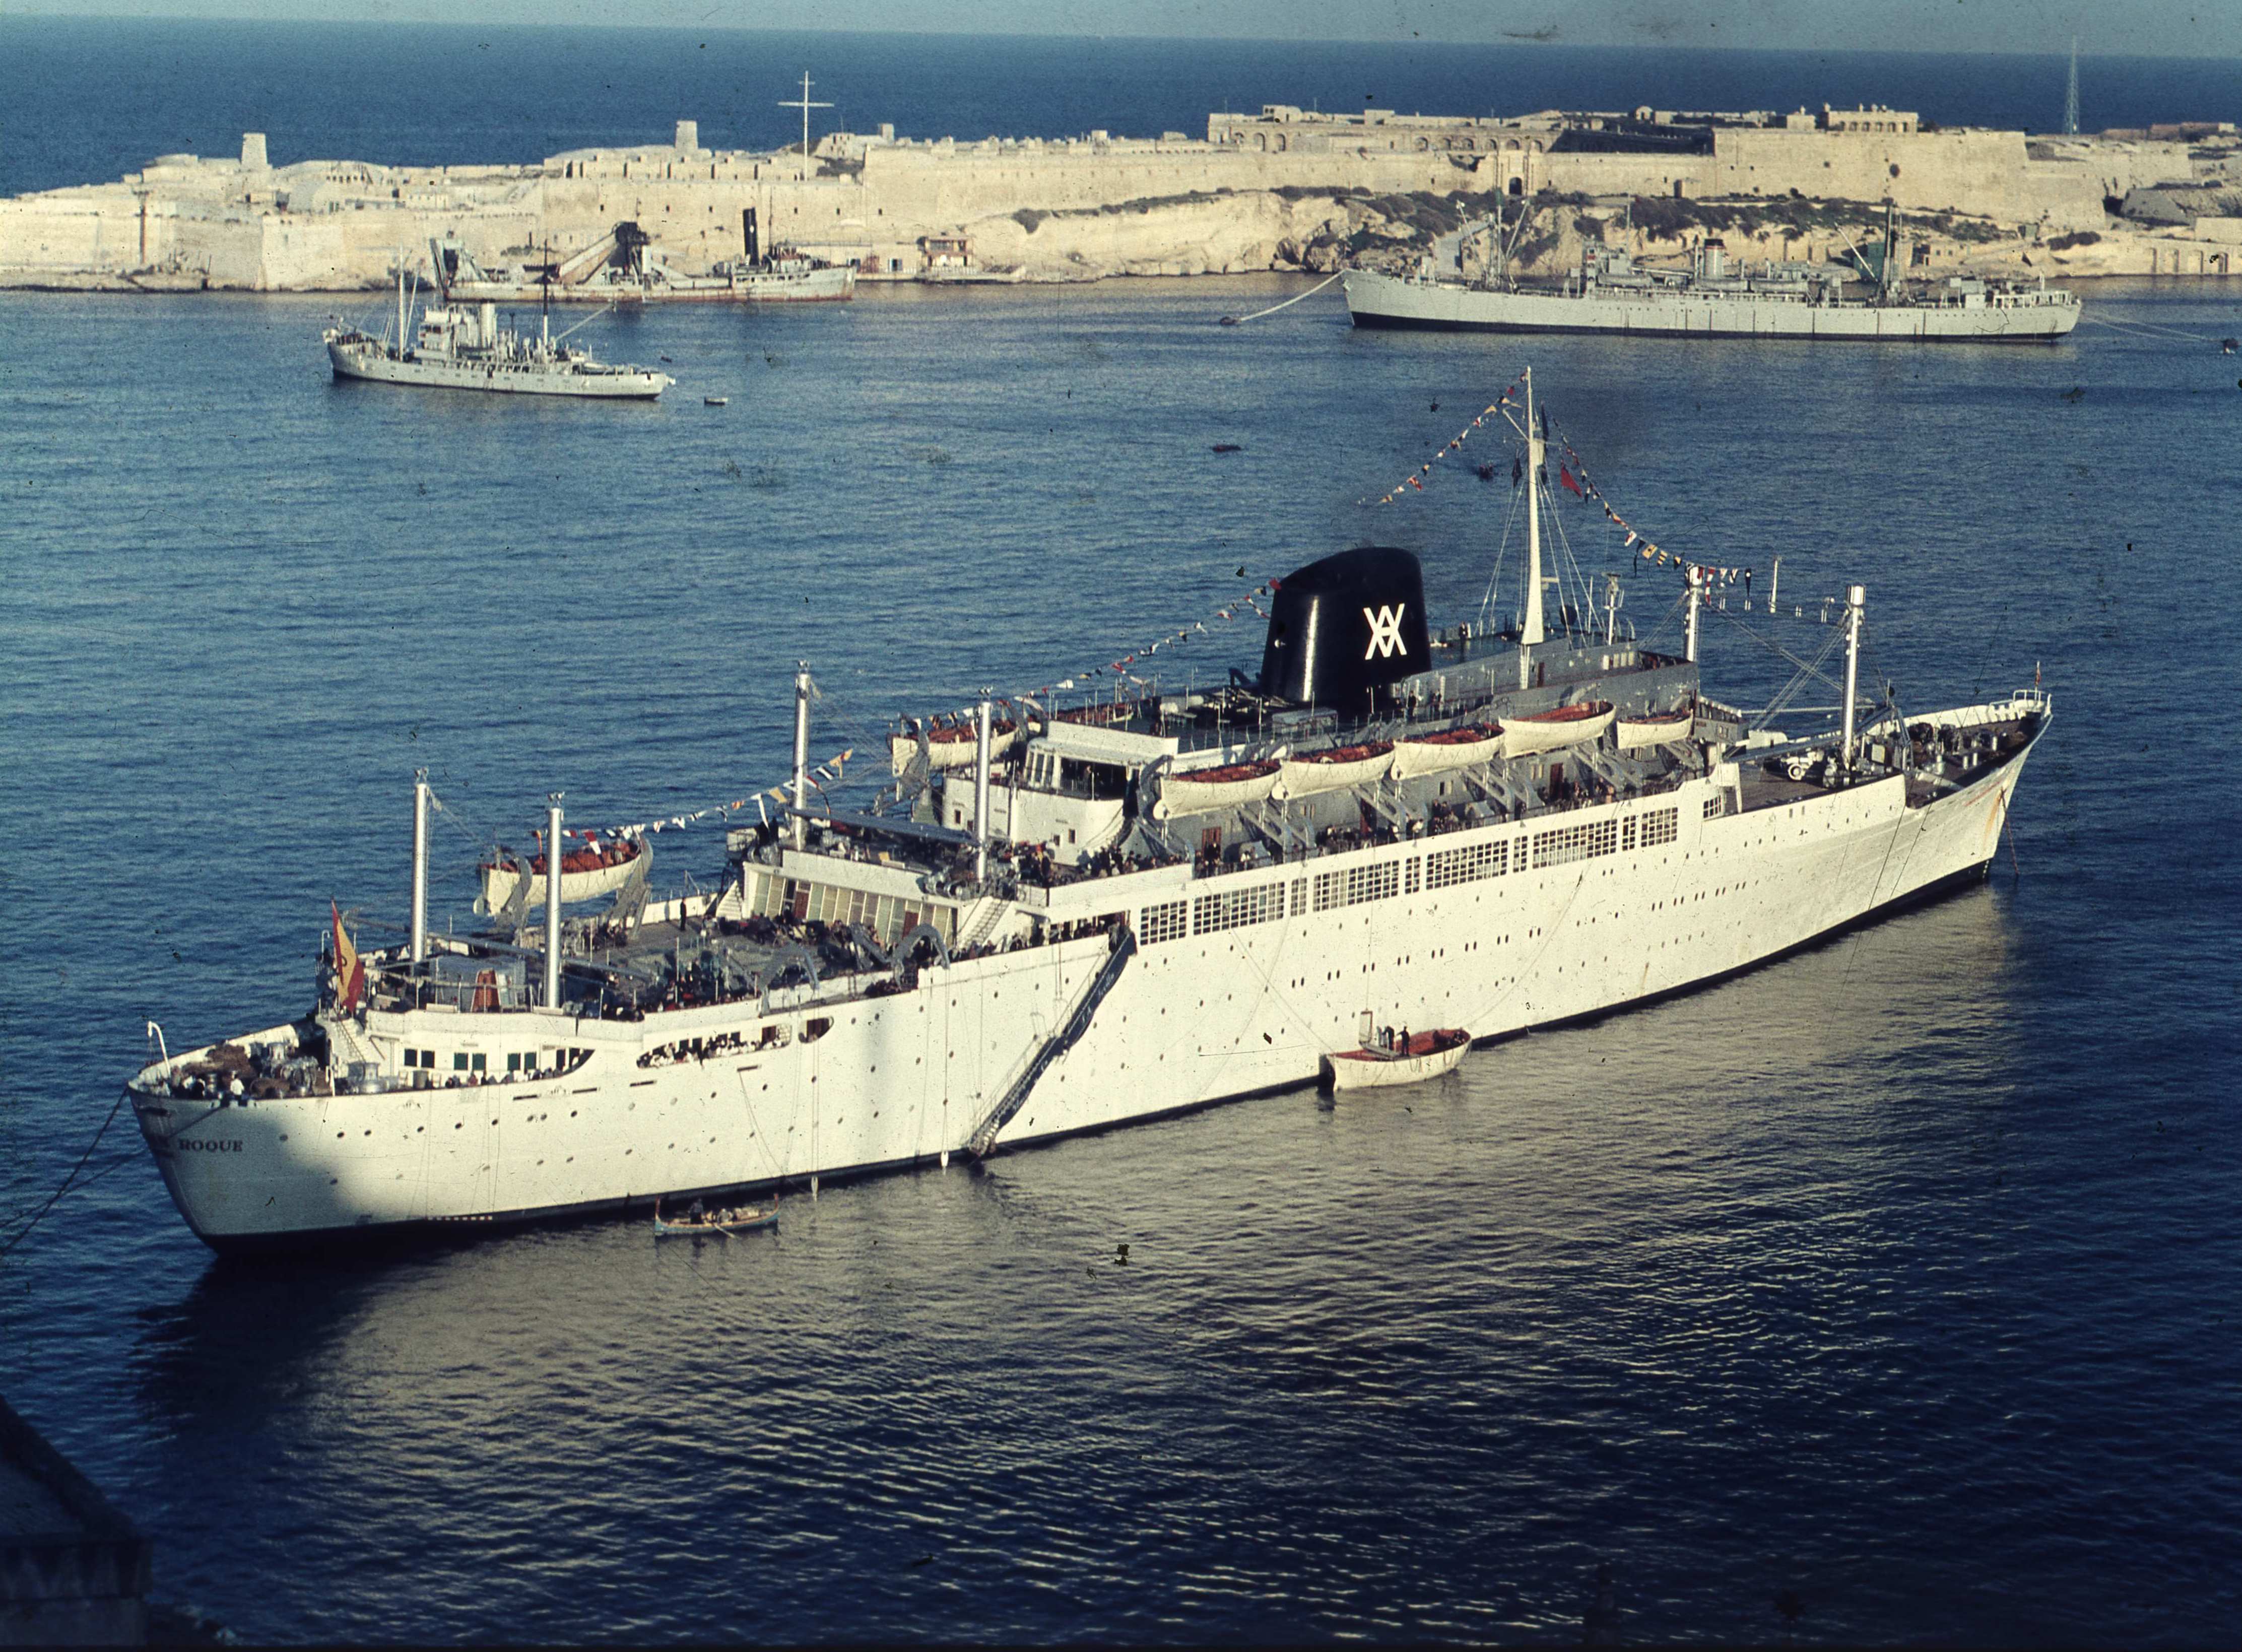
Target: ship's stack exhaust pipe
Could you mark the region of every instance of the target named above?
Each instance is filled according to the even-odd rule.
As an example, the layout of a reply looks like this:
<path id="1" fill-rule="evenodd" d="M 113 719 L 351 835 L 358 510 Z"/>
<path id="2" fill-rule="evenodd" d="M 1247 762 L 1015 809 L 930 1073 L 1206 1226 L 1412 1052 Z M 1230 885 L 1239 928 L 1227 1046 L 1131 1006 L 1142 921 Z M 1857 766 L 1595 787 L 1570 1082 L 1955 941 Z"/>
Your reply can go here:
<path id="1" fill-rule="evenodd" d="M 425 769 L 417 769 L 414 776 L 411 876 L 410 960 L 415 966 L 426 961 L 428 868 L 427 817 L 430 790 Z"/>
<path id="2" fill-rule="evenodd" d="M 975 875 L 977 884 L 986 883 L 990 832 L 990 761 L 992 725 L 992 702 L 985 689 L 977 707 L 975 794 L 975 823 L 976 846 Z"/>
<path id="3" fill-rule="evenodd" d="M 1350 722 L 1379 715 L 1392 706 L 1391 685 L 1430 668 L 1430 651 L 1420 564 L 1411 552 L 1393 547 L 1366 547 L 1331 555 L 1297 570 L 1276 583 L 1259 679 L 1261 693 L 1293 704 L 1326 708 Z"/>
<path id="4" fill-rule="evenodd" d="M 1848 772 L 1856 766 L 1856 705 L 1860 644 L 1865 607 L 1865 587 L 1856 583 L 1849 588 L 1847 600 L 1846 632 L 1846 665 L 1843 727 L 1843 762 Z"/>
<path id="5" fill-rule="evenodd" d="M 548 1011 L 559 1011 L 561 1007 L 560 950 L 562 926 L 562 862 L 561 836 L 563 816 L 560 802 L 563 793 L 549 794 L 546 841 L 547 883 L 544 1004 Z"/>

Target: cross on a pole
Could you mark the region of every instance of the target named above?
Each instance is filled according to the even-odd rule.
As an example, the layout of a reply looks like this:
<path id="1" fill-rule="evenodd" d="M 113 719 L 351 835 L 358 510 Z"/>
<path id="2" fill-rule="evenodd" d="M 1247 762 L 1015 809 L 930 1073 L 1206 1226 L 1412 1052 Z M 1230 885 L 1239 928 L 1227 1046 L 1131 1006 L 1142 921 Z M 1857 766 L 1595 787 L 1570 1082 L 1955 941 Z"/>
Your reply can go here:
<path id="1" fill-rule="evenodd" d="M 806 161 L 809 156 L 809 111 L 814 108 L 830 108 L 835 105 L 828 102 L 809 100 L 809 93 L 813 83 L 805 71 L 802 79 L 802 97 L 797 100 L 780 100 L 778 107 L 799 107 L 802 112 L 802 154 Z"/>

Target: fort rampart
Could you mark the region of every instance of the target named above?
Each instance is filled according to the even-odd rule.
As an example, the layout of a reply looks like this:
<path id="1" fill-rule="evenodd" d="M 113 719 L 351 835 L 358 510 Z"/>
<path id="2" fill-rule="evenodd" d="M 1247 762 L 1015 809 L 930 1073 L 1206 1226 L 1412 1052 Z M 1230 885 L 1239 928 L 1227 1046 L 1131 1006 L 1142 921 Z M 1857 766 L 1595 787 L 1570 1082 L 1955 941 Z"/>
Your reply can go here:
<path id="1" fill-rule="evenodd" d="M 632 220 L 669 262 L 692 271 L 742 252 L 742 213 L 755 211 L 764 238 L 856 265 L 869 279 L 978 273 L 1075 280 L 1114 272 L 1192 273 L 1303 266 L 1307 247 L 1411 235 L 1366 203 L 1406 197 L 1741 199 L 1872 202 L 1980 220 L 2017 245 L 2095 231 L 2111 237 L 2097 263 L 2185 269 L 2184 252 L 2160 248 L 2133 259 L 2106 204 L 2128 191 L 2189 175 L 2203 153 L 2187 141 L 2028 141 L 2021 132 L 1922 129 L 1915 116 L 1876 109 L 1793 117 L 1715 118 L 1694 126 L 1646 109 L 1631 117 L 1321 115 L 1276 104 L 1254 116 L 1210 116 L 1206 138 L 924 140 L 832 133 L 809 155 L 707 150 L 686 120 L 668 144 L 570 151 L 534 165 L 394 168 L 358 160 L 269 165 L 263 136 L 248 134 L 239 159 L 162 157 L 120 181 L 0 200 L 0 283 L 70 286 L 186 285 L 259 290 L 351 290 L 386 284 L 399 265 L 425 272 L 428 241 L 451 236 L 486 262 L 547 245 L 562 258 Z M 2190 239 L 2185 226 L 2167 226 L 2165 240 Z"/>

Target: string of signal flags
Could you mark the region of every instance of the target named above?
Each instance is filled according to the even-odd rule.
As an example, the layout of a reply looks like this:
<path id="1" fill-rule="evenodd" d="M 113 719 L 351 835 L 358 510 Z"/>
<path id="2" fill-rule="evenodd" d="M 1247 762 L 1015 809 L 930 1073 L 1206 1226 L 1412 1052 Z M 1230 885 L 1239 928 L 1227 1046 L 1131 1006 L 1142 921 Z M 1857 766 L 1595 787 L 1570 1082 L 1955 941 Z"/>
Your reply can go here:
<path id="1" fill-rule="evenodd" d="M 1627 520 L 1588 477 L 1586 467 L 1569 440 L 1561 434 L 1556 439 L 1563 456 L 1559 467 L 1559 484 L 1584 502 L 1594 500 L 1609 522 L 1624 533 L 1624 547 L 1655 566 L 1673 566 L 1686 572 L 1692 569 L 1714 582 L 1728 586 L 1741 581 L 1749 591 L 1755 570 L 1691 562 L 1682 554 L 1661 548 Z M 1366 499 L 1359 502 L 1378 506 L 1390 505 L 1411 491 L 1421 492 L 1436 463 L 1461 452 L 1473 434 L 1520 405 L 1517 400 L 1526 383 L 1522 373 L 1492 403 L 1487 406 L 1426 460 L 1374 501 Z M 1523 463 L 1514 459 L 1513 486 L 1523 480 Z M 1548 435 L 1547 409 L 1542 410 L 1545 440 Z"/>
<path id="2" fill-rule="evenodd" d="M 991 699 L 999 712 L 1016 712 L 1024 708 L 1043 713 L 1051 695 L 1095 688 L 1103 682 L 1148 688 L 1151 680 L 1131 668 L 1212 631 L 1209 622 L 1229 624 L 1250 614 L 1265 622 L 1271 616 L 1262 602 L 1281 589 L 1282 580 L 1270 577 L 1244 595 L 1226 599 L 1205 617 L 1162 634 L 1103 665 L 1086 665 L 1060 678 Z M 1695 563 L 1655 543 L 1624 518 L 1593 481 L 1575 447 L 1560 433 L 1559 484 L 1585 503 L 1592 500 L 1625 536 L 1625 547 L 1655 566 L 1695 571 L 1711 582 L 1751 586 L 1755 570 Z M 1412 491 L 1421 493 L 1436 464 L 1463 451 L 1473 436 L 1507 412 L 1519 409 L 1525 381 L 1523 373 L 1413 472 L 1377 499 L 1359 500 L 1363 505 L 1388 506 Z M 607 829 L 609 837 L 642 837 L 717 817 L 728 818 L 768 799 L 782 802 L 789 796 L 788 782 L 740 798 L 679 815 Z M 851 747 L 810 770 L 814 782 L 836 782 L 845 778 L 845 766 L 856 755 Z M 969 703 L 927 717 L 932 729 L 967 722 L 976 715 L 976 704 Z M 602 835 L 598 830 L 567 831 L 564 836 L 590 839 Z M 1522 465 L 1514 462 L 1514 486 L 1523 479 Z M 1541 409 L 1545 439 L 1548 437 L 1547 409 Z"/>

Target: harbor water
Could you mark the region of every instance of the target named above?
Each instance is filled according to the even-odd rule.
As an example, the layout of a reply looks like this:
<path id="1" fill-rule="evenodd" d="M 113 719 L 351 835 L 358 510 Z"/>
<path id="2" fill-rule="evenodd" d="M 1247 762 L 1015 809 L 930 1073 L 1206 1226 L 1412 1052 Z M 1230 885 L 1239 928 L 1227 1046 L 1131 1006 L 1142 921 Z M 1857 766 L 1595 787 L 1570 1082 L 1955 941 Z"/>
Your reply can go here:
<path id="1" fill-rule="evenodd" d="M 1870 686 L 1924 709 L 2044 682 L 2057 704 L 1990 882 L 1687 997 L 1477 1051 L 1447 1080 L 1335 1103 L 1305 1089 L 943 1171 L 790 1192 L 775 1233 L 657 1246 L 643 1220 L 591 1222 L 390 1256 L 223 1265 L 189 1235 L 122 1118 L 54 1213 L 0 1260 L 0 1389 L 155 1535 L 158 1594 L 272 1640 L 1577 1639 L 1603 1562 L 1629 1640 L 2192 1644 L 2231 1635 L 2242 1601 L 2242 1426 L 2232 1406 L 2242 896 L 2232 846 L 2241 412 L 2231 285 L 2097 285 L 2088 316 L 2168 329 L 2009 349 L 1838 348 L 1353 333 L 1334 290 L 1241 328 L 1216 326 L 1308 285 L 1255 279 L 879 292 L 794 313 L 692 307 L 595 321 L 578 339 L 681 381 L 654 406 L 531 402 L 332 383 L 317 335 L 332 299 L 0 295 L 0 753 L 8 778 L 0 980 L 0 1244 L 71 1170 L 159 1020 L 173 1048 L 277 1023 L 308 1005 L 328 903 L 402 917 L 413 769 L 440 793 L 438 908 L 465 917 L 477 845 L 526 838 L 551 789 L 583 826 L 675 816 L 775 783 L 786 769 L 794 662 L 817 673 L 814 753 L 870 749 L 884 717 L 1060 678 L 1208 621 L 1158 661 L 1165 681 L 1255 662 L 1257 623 L 1210 616 L 1270 574 L 1364 541 L 1421 549 L 1436 624 L 1477 614 L 1513 506 L 1509 473 L 1447 460 L 1397 505 L 1375 506 L 1529 364 L 1558 426 L 1629 520 L 1686 556 L 1755 571 L 1704 631 L 1714 691 L 1757 706 L 1788 676 L 1750 632 L 1811 657 L 1823 598 L 1869 587 Z M 1678 583 L 1567 495 L 1558 521 L 1584 566 L 1626 572 L 1624 622 L 1672 640 Z M 657 884 L 722 870 L 713 823 L 655 839 Z"/>

